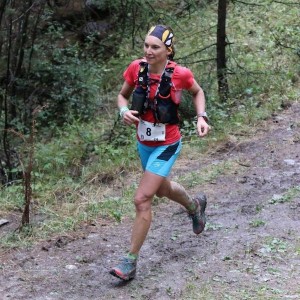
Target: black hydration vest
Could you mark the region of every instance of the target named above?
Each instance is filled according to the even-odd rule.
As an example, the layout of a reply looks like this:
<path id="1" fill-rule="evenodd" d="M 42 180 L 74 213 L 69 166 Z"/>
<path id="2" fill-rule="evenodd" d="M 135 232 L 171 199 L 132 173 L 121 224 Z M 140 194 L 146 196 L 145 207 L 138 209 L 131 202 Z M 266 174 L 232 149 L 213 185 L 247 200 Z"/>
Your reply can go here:
<path id="1" fill-rule="evenodd" d="M 173 102 L 171 98 L 172 77 L 175 65 L 174 63 L 168 63 L 162 76 L 159 88 L 157 95 L 153 101 L 150 101 L 147 97 L 148 84 L 150 84 L 148 76 L 148 66 L 147 62 L 142 61 L 140 64 L 140 69 L 138 75 L 138 86 L 134 91 L 132 97 L 132 105 L 131 109 L 138 111 L 140 115 L 144 114 L 148 109 L 151 109 L 155 118 L 156 123 L 173 124 L 179 124 L 178 109 L 178 105 Z"/>

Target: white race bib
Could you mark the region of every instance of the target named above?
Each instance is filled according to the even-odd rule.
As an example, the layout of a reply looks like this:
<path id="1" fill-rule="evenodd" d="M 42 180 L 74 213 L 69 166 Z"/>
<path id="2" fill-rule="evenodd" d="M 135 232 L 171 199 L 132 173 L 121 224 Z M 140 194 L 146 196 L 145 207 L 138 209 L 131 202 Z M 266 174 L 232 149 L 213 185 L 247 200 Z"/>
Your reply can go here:
<path id="1" fill-rule="evenodd" d="M 165 124 L 157 123 L 156 124 L 142 120 L 141 119 L 138 125 L 138 135 L 140 140 L 143 141 L 165 141 L 166 130 L 166 126 Z"/>

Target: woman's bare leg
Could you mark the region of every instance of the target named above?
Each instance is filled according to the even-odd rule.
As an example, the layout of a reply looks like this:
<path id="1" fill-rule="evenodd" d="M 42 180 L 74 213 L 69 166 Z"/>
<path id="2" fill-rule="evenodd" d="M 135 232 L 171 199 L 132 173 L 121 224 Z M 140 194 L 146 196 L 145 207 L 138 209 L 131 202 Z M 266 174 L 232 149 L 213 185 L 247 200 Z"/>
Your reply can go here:
<path id="1" fill-rule="evenodd" d="M 194 201 L 192 199 L 186 191 L 183 186 L 177 183 L 178 182 L 171 181 L 167 178 L 165 178 L 158 190 L 156 194 L 159 197 L 166 197 L 180 204 L 185 207 L 188 211 L 194 211 L 196 208 Z"/>
<path id="2" fill-rule="evenodd" d="M 114 268 L 109 273 L 124 280 L 128 280 L 134 277 L 136 272 L 137 256 L 145 240 L 151 224 L 152 218 L 151 202 L 155 194 L 160 197 L 165 196 L 184 206 L 188 211 L 191 217 L 193 226 L 193 230 L 195 234 L 201 233 L 204 229 L 206 220 L 205 218 L 206 196 L 196 199 L 196 203 L 191 199 L 183 187 L 177 183 L 160 176 L 146 171 L 143 175 L 135 195 L 136 218 L 133 225 L 130 250 L 127 256 Z"/>
<path id="3" fill-rule="evenodd" d="M 206 221 L 205 211 L 206 207 L 207 201 L 205 194 L 199 193 L 192 199 L 181 185 L 173 181 L 171 181 L 166 178 L 161 185 L 156 194 L 157 196 L 162 197 L 164 196 L 184 206 L 187 210 L 191 218 L 193 226 L 193 230 L 195 234 L 200 234 L 204 230 Z"/>
<path id="4" fill-rule="evenodd" d="M 164 182 L 165 178 L 155 174 L 145 171 L 141 179 L 140 183 L 136 192 L 134 201 L 136 209 L 136 215 L 132 230 L 131 243 L 130 254 L 138 254 L 144 242 L 150 227 L 152 219 L 152 214 L 151 203 L 154 196 L 162 184 Z"/>

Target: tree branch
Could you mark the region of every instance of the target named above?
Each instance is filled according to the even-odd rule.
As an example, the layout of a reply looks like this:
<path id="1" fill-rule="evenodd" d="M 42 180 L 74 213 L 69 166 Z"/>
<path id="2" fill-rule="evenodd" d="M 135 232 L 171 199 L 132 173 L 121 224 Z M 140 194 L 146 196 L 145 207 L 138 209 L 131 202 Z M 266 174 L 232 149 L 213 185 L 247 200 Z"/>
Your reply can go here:
<path id="1" fill-rule="evenodd" d="M 288 46 L 288 45 L 281 42 L 278 37 L 274 34 L 273 35 L 273 36 L 276 42 L 276 45 L 283 47 L 283 48 L 295 51 L 298 56 L 300 57 L 300 52 L 298 48 L 295 48 L 291 46 Z"/>
<path id="2" fill-rule="evenodd" d="M 239 3 L 247 5 L 258 6 L 266 6 L 263 4 L 251 3 L 239 0 L 235 0 L 231 1 L 235 4 L 236 2 Z"/>
<path id="3" fill-rule="evenodd" d="M 238 3 L 240 3 L 245 5 L 258 6 L 267 6 L 264 4 L 260 4 L 247 2 L 240 0 L 232 0 L 233 4 Z M 287 5 L 296 5 L 300 6 L 300 3 L 294 2 L 290 2 L 274 0 L 270 3 L 275 3 Z"/>
<path id="4" fill-rule="evenodd" d="M 185 65 L 189 65 L 199 63 L 211 61 L 215 61 L 217 59 L 215 58 L 209 58 L 210 59 L 195 60 L 197 61 L 184 62 Z M 176 59 L 176 61 L 179 61 L 179 59 Z"/>
<path id="5" fill-rule="evenodd" d="M 197 54 L 206 50 L 207 49 L 216 45 L 216 43 L 209 45 L 205 47 L 194 52 L 190 53 L 185 56 L 177 58 L 176 60 L 182 60 L 191 56 Z"/>
<path id="6" fill-rule="evenodd" d="M 273 2 L 286 5 L 296 5 L 300 6 L 300 2 L 296 3 L 297 2 L 290 2 L 280 1 L 275 0 L 271 1 Z"/>

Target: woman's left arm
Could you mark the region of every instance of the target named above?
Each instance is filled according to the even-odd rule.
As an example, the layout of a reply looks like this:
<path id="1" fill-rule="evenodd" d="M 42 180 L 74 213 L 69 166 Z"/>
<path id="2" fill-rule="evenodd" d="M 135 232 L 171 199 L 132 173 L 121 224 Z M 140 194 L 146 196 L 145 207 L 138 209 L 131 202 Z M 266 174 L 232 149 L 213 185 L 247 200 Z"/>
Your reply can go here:
<path id="1" fill-rule="evenodd" d="M 196 112 L 197 118 L 197 130 L 200 137 L 206 136 L 210 128 L 206 121 L 207 119 L 202 116 L 198 116 L 205 113 L 205 98 L 204 93 L 202 89 L 196 81 L 194 79 L 194 82 L 192 86 L 189 90 L 189 92 L 191 92 L 193 96 L 193 100 Z"/>

